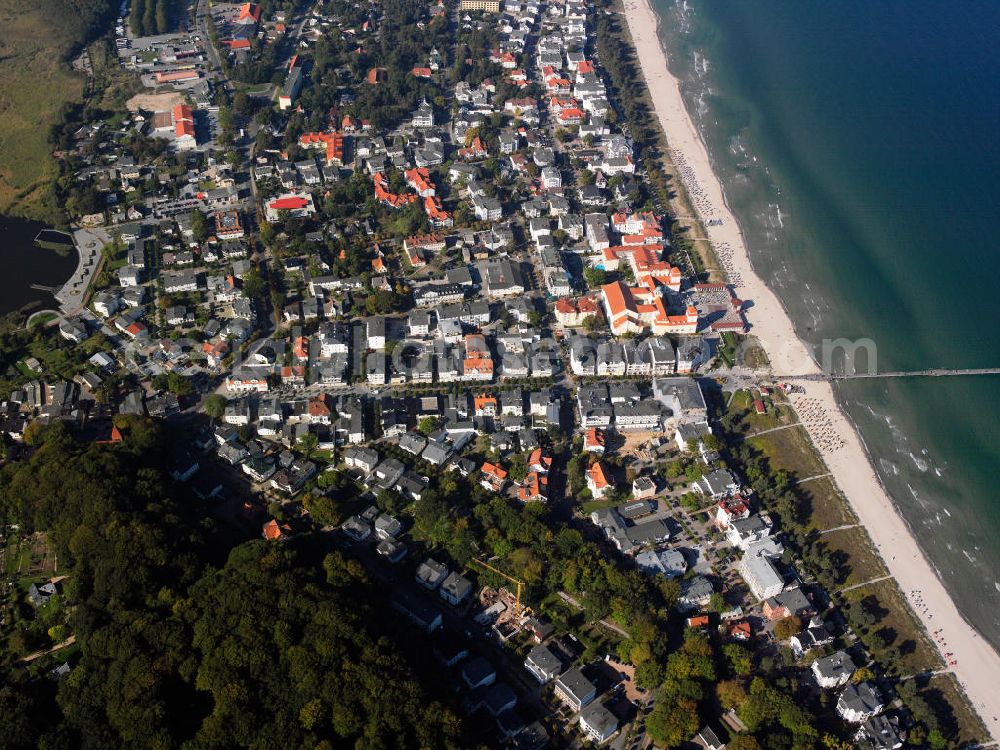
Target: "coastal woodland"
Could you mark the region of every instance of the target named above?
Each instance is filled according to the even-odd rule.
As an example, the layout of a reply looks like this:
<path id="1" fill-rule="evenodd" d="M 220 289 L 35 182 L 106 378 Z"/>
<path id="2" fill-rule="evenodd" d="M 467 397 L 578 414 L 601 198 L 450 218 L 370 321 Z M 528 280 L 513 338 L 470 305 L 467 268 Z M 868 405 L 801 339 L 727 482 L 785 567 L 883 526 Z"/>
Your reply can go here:
<path id="1" fill-rule="evenodd" d="M 476 747 L 479 743 L 451 693 L 443 689 L 450 679 L 406 620 L 390 610 L 390 593 L 349 550 L 337 550 L 323 533 L 304 528 L 283 544 L 254 539 L 238 524 L 226 522 L 169 475 L 171 427 L 147 418 L 116 417 L 119 442 L 82 443 L 58 423 L 26 435 L 26 446 L 0 469 L 0 520 L 23 537 L 43 532 L 64 576 L 58 596 L 36 611 L 19 590 L 4 603 L 5 638 L 0 647 L 0 710 L 8 717 L 0 748 L 175 747 Z M 636 683 L 656 692 L 645 730 L 662 746 L 678 747 L 719 711 L 734 709 L 749 731 L 736 739 L 743 750 L 795 750 L 837 746 L 838 728 L 813 692 L 788 669 L 786 654 L 757 651 L 687 627 L 673 609 L 679 593 L 678 583 L 625 570 L 563 520 L 537 503 L 522 511 L 458 478 L 443 476 L 415 504 L 391 492 L 378 493 L 378 507 L 411 519 L 413 536 L 437 557 L 461 568 L 484 550 L 526 584 L 525 599 L 555 625 L 590 633 L 587 623 L 612 622 L 629 636 L 617 641 L 584 640 L 592 657 L 608 649 L 636 668 Z M 334 472 L 302 500 L 316 522 L 335 525 L 364 503 L 353 484 Z M 801 514 L 801 499 L 758 457 L 748 452 L 732 458 L 746 465 L 750 479 L 777 513 Z M 918 722 L 914 744 L 945 748 L 948 723 L 923 695 L 898 692 Z M 578 484 L 585 465 L 574 454 L 567 467 L 567 482 Z M 560 591 L 579 604 L 575 613 L 556 598 Z M 862 608 L 848 614 L 860 627 L 867 616 Z M 51 669 L 61 663 L 68 671 L 56 680 Z M 718 612 L 726 606 L 719 596 L 710 606 Z"/>
<path id="2" fill-rule="evenodd" d="M 4 646 L 0 675 L 0 710 L 5 718 L 0 748 L 193 747 L 467 747 L 456 714 L 439 691 L 435 665 L 410 648 L 359 565 L 335 553 L 326 553 L 306 539 L 295 545 L 268 545 L 261 541 L 245 541 L 198 512 L 191 498 L 173 486 L 163 464 L 165 431 L 147 420 L 129 419 L 119 422 L 125 440 L 114 446 L 78 443 L 57 426 L 32 439 L 37 448 L 28 460 L 6 464 L 0 476 L 0 506 L 6 519 L 18 519 L 25 531 L 45 530 L 68 576 L 63 583 L 58 617 L 49 617 L 51 635 L 16 610 L 5 614 L 16 623 Z M 75 635 L 70 673 L 57 683 L 17 658 L 68 633 Z"/>

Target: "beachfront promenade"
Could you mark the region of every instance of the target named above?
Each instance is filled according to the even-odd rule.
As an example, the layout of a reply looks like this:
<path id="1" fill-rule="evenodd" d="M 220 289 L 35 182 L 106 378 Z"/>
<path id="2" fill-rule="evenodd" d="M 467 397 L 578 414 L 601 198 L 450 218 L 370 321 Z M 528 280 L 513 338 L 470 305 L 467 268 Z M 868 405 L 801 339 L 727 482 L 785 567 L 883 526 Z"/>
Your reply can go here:
<path id="1" fill-rule="evenodd" d="M 859 435 L 834 396 L 832 380 L 839 379 L 822 372 L 808 347 L 798 337 L 782 303 L 754 270 L 743 235 L 726 202 L 722 187 L 714 172 L 707 149 L 685 107 L 678 81 L 669 71 L 658 33 L 658 20 L 647 0 L 625 0 L 624 14 L 657 117 L 665 133 L 671 159 L 716 254 L 739 298 L 753 303 L 753 332 L 772 363 L 785 363 L 784 371 L 799 373 L 793 379 L 804 382 L 803 388 L 788 397 L 805 429 L 899 587 L 907 595 L 915 613 L 967 695 L 994 738 L 1000 736 L 1000 692 L 995 688 L 1000 670 L 1000 654 L 964 619 L 876 474 Z M 919 373 L 930 377 L 964 373 L 941 369 Z M 914 373 L 880 374 L 874 377 L 915 377 Z M 981 374 L 1000 374 L 992 369 Z"/>
<path id="2" fill-rule="evenodd" d="M 101 250 L 111 239 L 103 229 L 80 229 L 73 231 L 74 244 L 79 255 L 78 265 L 69 279 L 54 295 L 59 304 L 60 312 L 63 316 L 75 314 L 83 308 L 87 290 L 95 275 L 101 256 Z"/>

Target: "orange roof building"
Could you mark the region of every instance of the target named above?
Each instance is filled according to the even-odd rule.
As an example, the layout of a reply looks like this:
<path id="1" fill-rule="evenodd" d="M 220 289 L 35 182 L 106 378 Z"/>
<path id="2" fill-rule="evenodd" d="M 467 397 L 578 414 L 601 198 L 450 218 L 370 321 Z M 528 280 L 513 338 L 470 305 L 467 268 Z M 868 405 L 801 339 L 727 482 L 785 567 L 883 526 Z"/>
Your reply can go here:
<path id="1" fill-rule="evenodd" d="M 548 498 L 548 476 L 542 472 L 532 471 L 527 474 L 522 484 L 518 489 L 518 498 L 523 502 L 545 502 Z"/>
<path id="2" fill-rule="evenodd" d="M 593 296 L 584 296 L 577 298 L 559 298 L 555 305 L 555 313 L 557 321 L 562 327 L 573 327 L 582 326 L 588 317 L 600 315 L 600 309 Z"/>
<path id="3" fill-rule="evenodd" d="M 407 183 L 420 197 L 424 198 L 436 195 L 435 187 L 426 168 L 419 167 L 406 170 L 404 176 Z"/>
<path id="4" fill-rule="evenodd" d="M 279 523 L 276 519 L 272 519 L 262 526 L 262 534 L 263 538 L 269 541 L 279 541 L 287 538 L 291 531 L 290 526 L 286 523 Z"/>
<path id="5" fill-rule="evenodd" d="M 410 265 L 415 269 L 423 268 L 427 263 L 427 255 L 423 247 L 412 247 L 408 249 L 404 249 L 404 253 Z"/>
<path id="6" fill-rule="evenodd" d="M 480 484 L 486 489 L 496 492 L 501 492 L 506 483 L 507 477 L 507 471 L 496 465 L 485 461 L 481 468 L 481 473 Z"/>
<path id="7" fill-rule="evenodd" d="M 382 203 L 392 208 L 400 208 L 417 200 L 417 196 L 410 194 L 397 194 L 388 190 L 388 185 L 384 176 L 380 173 L 376 173 L 373 178 L 376 199 Z"/>
<path id="8" fill-rule="evenodd" d="M 631 246 L 614 246 L 603 249 L 600 267 L 607 271 L 614 271 L 619 269 L 623 260 L 631 269 L 637 282 L 641 284 L 652 278 L 659 284 L 667 287 L 674 291 L 679 291 L 682 279 L 681 270 L 662 259 L 663 245 L 638 243 Z"/>
<path id="9" fill-rule="evenodd" d="M 293 342 L 293 355 L 296 360 L 307 360 L 309 356 L 309 339 L 305 336 L 297 336 Z"/>
<path id="10" fill-rule="evenodd" d="M 605 450 L 605 440 L 603 432 L 598 427 L 591 427 L 586 432 L 584 438 L 584 450 L 595 454 L 602 455 Z"/>
<path id="11" fill-rule="evenodd" d="M 163 71 L 155 73 L 155 79 L 157 84 L 179 82 L 197 79 L 201 76 L 198 71 L 194 69 L 184 69 L 186 70 Z"/>
<path id="12" fill-rule="evenodd" d="M 613 484 L 606 469 L 601 461 L 596 461 L 587 473 L 587 485 L 591 492 L 594 498 L 600 498 L 608 491 L 613 488 Z"/>
<path id="13" fill-rule="evenodd" d="M 428 196 L 424 198 L 424 209 L 430 224 L 436 228 L 445 228 L 453 226 L 453 218 L 451 214 L 444 210 L 440 199 L 435 196 Z"/>
<path id="14" fill-rule="evenodd" d="M 645 286 L 629 287 L 619 280 L 605 285 L 601 289 L 603 305 L 611 331 L 616 335 L 622 335 L 630 333 L 641 333 L 649 330 L 656 335 L 672 334 L 691 335 L 697 333 L 699 317 L 697 309 L 693 306 L 687 306 L 683 314 L 674 315 L 667 311 L 663 297 L 654 278 L 646 277 Z"/>
<path id="15" fill-rule="evenodd" d="M 481 334 L 470 334 L 465 336 L 465 357 L 463 361 L 465 379 L 492 380 L 494 372 L 494 364 L 485 337 Z"/>
<path id="16" fill-rule="evenodd" d="M 546 453 L 543 448 L 540 447 L 533 450 L 528 459 L 527 466 L 531 471 L 544 474 L 549 472 L 551 468 L 553 460 L 551 456 Z"/>
<path id="17" fill-rule="evenodd" d="M 241 5 L 237 22 L 241 24 L 256 24 L 260 22 L 261 14 L 261 7 L 253 3 L 245 3 Z"/>
<path id="18" fill-rule="evenodd" d="M 585 111 L 578 108 L 569 108 L 559 111 L 558 116 L 559 121 L 563 124 L 579 124 L 582 122 L 586 115 Z"/>
<path id="19" fill-rule="evenodd" d="M 335 132 L 327 133 L 311 132 L 302 134 L 299 138 L 299 145 L 304 148 L 311 149 L 324 149 L 327 165 L 343 166 L 345 150 L 344 143 L 344 138 L 342 134 Z"/>
<path id="20" fill-rule="evenodd" d="M 477 160 L 486 158 L 488 155 L 488 151 L 481 139 L 477 134 L 469 146 L 458 149 L 458 155 L 460 159 L 467 160 Z"/>
<path id="21" fill-rule="evenodd" d="M 174 127 L 174 132 L 176 140 L 176 145 L 180 148 L 194 148 L 196 145 L 196 135 L 194 121 L 193 111 L 191 107 L 187 105 L 177 105 L 171 110 L 171 115 Z"/>
<path id="22" fill-rule="evenodd" d="M 750 622 L 746 620 L 737 620 L 726 623 L 725 630 L 726 637 L 730 639 L 744 641 L 749 640 L 752 636 L 752 628 Z"/>
<path id="23" fill-rule="evenodd" d="M 329 424 L 333 414 L 333 411 L 330 406 L 326 395 L 319 395 L 309 400 L 308 411 L 311 421 Z"/>
<path id="24" fill-rule="evenodd" d="M 498 412 L 498 402 L 496 397 L 484 394 L 474 396 L 474 409 L 476 416 L 495 416 Z"/>

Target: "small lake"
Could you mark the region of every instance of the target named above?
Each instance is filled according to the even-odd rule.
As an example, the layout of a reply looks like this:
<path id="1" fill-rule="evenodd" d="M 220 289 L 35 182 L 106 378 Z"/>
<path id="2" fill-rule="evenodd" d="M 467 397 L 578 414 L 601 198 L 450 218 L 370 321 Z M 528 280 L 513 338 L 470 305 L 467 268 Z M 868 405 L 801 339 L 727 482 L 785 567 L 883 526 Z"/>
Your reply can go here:
<path id="1" fill-rule="evenodd" d="M 41 248 L 34 241 L 37 235 L 48 227 L 40 222 L 0 216 L 0 309 L 0 316 L 15 311 L 31 303 L 36 303 L 32 309 L 41 309 L 55 306 L 55 300 L 49 292 L 30 288 L 33 283 L 55 288 L 66 282 L 74 272 L 78 263 L 78 255 L 71 246 L 65 252 Z"/>

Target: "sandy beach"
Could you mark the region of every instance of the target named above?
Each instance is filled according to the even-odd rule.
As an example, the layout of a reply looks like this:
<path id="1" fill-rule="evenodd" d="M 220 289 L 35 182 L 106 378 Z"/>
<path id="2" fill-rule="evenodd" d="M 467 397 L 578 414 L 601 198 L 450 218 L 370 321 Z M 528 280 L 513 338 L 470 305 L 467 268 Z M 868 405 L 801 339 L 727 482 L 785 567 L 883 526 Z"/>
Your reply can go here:
<path id="1" fill-rule="evenodd" d="M 1000 736 L 1000 692 L 995 688 L 1000 677 L 1000 655 L 962 616 L 877 477 L 860 438 L 835 399 L 831 385 L 826 382 L 806 382 L 805 393 L 791 395 L 792 404 L 834 478 L 876 546 L 887 567 L 942 655 L 995 739 Z M 791 321 L 777 297 L 755 273 L 740 228 L 726 204 L 722 187 L 715 175 L 705 145 L 686 110 L 677 79 L 670 74 L 658 34 L 658 19 L 646 0 L 627 0 L 624 7 L 626 19 L 650 93 L 673 158 L 711 243 L 738 297 L 750 303 L 748 318 L 753 332 L 765 349 L 775 372 L 789 374 L 819 373 L 819 368 L 808 347 L 797 337 Z"/>

